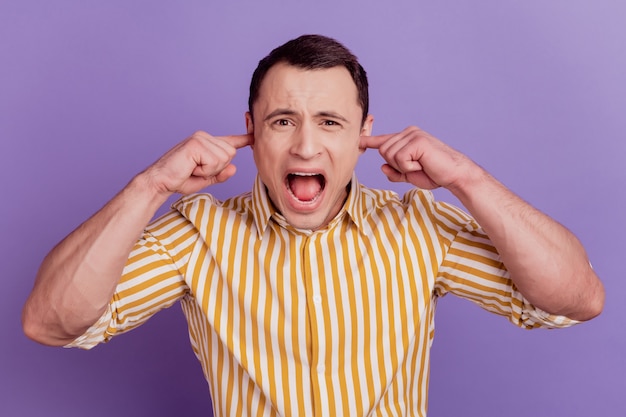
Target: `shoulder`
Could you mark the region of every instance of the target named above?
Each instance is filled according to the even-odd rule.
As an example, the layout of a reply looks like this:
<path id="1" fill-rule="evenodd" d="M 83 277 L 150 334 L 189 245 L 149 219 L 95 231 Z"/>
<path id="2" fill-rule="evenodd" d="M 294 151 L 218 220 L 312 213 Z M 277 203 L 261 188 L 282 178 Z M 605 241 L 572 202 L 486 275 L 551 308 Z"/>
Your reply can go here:
<path id="1" fill-rule="evenodd" d="M 455 230 L 475 230 L 479 228 L 474 219 L 462 208 L 448 202 L 436 199 L 432 191 L 418 188 L 410 189 L 401 196 L 393 190 L 375 189 L 361 185 L 361 193 L 364 207 L 369 214 L 393 211 L 410 222 L 427 223 L 439 230 L 443 229 L 449 233 Z"/>
<path id="2" fill-rule="evenodd" d="M 427 214 L 437 222 L 452 223 L 462 227 L 477 227 L 474 220 L 463 208 L 442 200 L 437 200 L 432 192 L 428 190 L 416 189 L 412 189 L 405 194 L 403 198 L 403 204 Z"/>
<path id="3" fill-rule="evenodd" d="M 172 209 L 178 212 L 186 218 L 195 223 L 198 218 L 208 214 L 226 213 L 241 214 L 249 213 L 251 201 L 251 192 L 247 192 L 224 200 L 220 200 L 211 194 L 207 193 L 199 193 L 183 196 L 172 204 Z"/>
<path id="4" fill-rule="evenodd" d="M 396 191 L 385 189 L 379 189 L 371 188 L 360 184 L 361 193 L 363 204 L 370 210 L 378 210 L 391 209 L 404 211 L 408 212 L 416 210 L 420 212 L 433 212 L 439 203 L 435 199 L 432 191 L 415 188 L 408 191 L 401 197 Z"/>
<path id="5" fill-rule="evenodd" d="M 359 184 L 360 197 L 364 206 L 371 210 L 379 209 L 385 206 L 401 204 L 401 200 L 399 196 L 395 191 L 384 189 L 379 189 L 371 188 L 362 184 Z"/>

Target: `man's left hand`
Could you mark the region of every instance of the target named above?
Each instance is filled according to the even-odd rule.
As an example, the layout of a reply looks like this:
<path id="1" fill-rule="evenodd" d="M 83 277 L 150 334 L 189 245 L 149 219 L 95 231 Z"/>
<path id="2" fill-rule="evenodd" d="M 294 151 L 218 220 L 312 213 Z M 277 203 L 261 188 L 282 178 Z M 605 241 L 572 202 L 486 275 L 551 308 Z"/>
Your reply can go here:
<path id="1" fill-rule="evenodd" d="M 377 149 L 387 163 L 380 168 L 391 182 L 407 182 L 424 189 L 434 189 L 439 187 L 450 188 L 460 187 L 463 179 L 467 177 L 468 171 L 475 165 L 469 158 L 445 144 L 433 136 L 415 126 L 409 127 L 398 133 L 373 136 L 361 136 L 360 147 L 364 149 L 370 148 Z"/>

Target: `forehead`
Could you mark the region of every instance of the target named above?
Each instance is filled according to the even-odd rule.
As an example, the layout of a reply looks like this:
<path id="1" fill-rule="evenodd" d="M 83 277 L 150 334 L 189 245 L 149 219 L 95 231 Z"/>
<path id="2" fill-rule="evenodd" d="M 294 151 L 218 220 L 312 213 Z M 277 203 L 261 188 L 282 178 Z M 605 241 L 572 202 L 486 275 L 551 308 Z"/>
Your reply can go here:
<path id="1" fill-rule="evenodd" d="M 255 104 L 255 109 L 274 105 L 287 106 L 294 106 L 307 104 L 332 105 L 338 107 L 354 107 L 360 110 L 357 87 L 347 69 L 342 66 L 320 69 L 304 69 L 284 63 L 278 63 L 270 68 L 260 85 L 258 98 Z"/>

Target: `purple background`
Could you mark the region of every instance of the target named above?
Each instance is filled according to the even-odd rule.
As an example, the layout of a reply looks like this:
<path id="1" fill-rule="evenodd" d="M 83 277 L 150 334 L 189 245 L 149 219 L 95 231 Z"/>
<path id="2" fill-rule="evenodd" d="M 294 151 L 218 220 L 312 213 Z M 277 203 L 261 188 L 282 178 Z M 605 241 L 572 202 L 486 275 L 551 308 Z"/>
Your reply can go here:
<path id="1" fill-rule="evenodd" d="M 626 416 L 626 329 L 623 302 L 626 287 L 621 266 L 624 259 L 626 159 L 626 4 L 621 1 L 441 1 L 435 2 L 305 1 L 62 1 L 2 0 L 0 7 L 0 176 L 1 180 L 0 233 L 1 273 L 0 416 L 210 416 L 209 391 L 188 342 L 184 319 L 178 305 L 160 314 L 141 328 L 89 352 L 40 346 L 24 338 L 20 325 L 20 312 L 41 260 L 51 247 L 116 193 L 134 175 L 176 143 L 199 128 L 215 134 L 243 133 L 249 78 L 259 59 L 275 46 L 302 33 L 321 33 L 338 38 L 359 56 L 370 77 L 374 133 L 390 133 L 415 123 L 471 156 L 520 195 L 573 230 L 584 243 L 607 291 L 606 311 L 594 321 L 565 331 L 523 331 L 465 301 L 449 296 L 439 303 L 431 376 L 429 416 Z M 220 198 L 249 189 L 255 171 L 248 149 L 236 156 L 240 172 L 227 184 L 211 189 Z M 406 187 L 389 184 L 378 169 L 383 160 L 371 150 L 362 159 L 357 170 L 363 183 L 404 191 Z M 453 200 L 444 190 L 439 198 Z"/>

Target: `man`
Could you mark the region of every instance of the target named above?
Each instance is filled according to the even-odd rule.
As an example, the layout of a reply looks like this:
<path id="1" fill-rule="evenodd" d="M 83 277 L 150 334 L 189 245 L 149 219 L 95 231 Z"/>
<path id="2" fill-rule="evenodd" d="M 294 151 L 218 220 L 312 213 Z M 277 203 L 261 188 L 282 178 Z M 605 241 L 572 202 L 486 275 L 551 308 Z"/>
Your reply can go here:
<path id="1" fill-rule="evenodd" d="M 371 136 L 373 117 L 368 114 L 368 86 L 365 71 L 347 49 L 332 39 L 311 34 L 285 43 L 261 60 L 252 78 L 245 135 L 217 137 L 198 131 L 133 179 L 115 198 L 53 249 L 43 263 L 23 315 L 25 334 L 41 343 L 88 348 L 139 325 L 160 310 L 180 300 L 187 318 L 191 342 L 209 383 L 216 415 L 367 415 L 379 412 L 424 416 L 436 300 L 449 292 L 467 298 L 523 327 L 564 327 L 600 314 L 605 294 L 578 240 L 563 227 L 522 201 L 471 160 L 414 126 L 395 134 Z M 251 146 L 259 174 L 251 192 L 220 202 L 208 194 L 192 194 L 231 177 L 237 169 L 230 163 L 238 148 Z M 391 181 L 406 181 L 417 187 L 402 198 L 389 191 L 369 189 L 359 183 L 353 172 L 359 156 L 367 148 L 377 149 L 387 163 L 381 168 Z M 428 190 L 444 186 L 462 202 L 472 216 L 434 199 Z M 147 226 L 159 206 L 173 193 L 185 194 L 168 213 Z"/>

